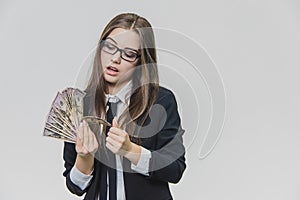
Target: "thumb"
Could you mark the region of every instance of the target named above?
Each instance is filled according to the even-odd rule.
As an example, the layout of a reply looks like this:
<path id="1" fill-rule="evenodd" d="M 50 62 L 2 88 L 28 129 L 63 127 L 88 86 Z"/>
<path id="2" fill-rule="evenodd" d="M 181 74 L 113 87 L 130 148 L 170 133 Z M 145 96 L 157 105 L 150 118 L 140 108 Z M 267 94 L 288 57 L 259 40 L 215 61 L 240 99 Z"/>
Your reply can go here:
<path id="1" fill-rule="evenodd" d="M 114 117 L 112 123 L 112 127 L 117 127 L 118 128 L 119 127 L 116 117 Z"/>

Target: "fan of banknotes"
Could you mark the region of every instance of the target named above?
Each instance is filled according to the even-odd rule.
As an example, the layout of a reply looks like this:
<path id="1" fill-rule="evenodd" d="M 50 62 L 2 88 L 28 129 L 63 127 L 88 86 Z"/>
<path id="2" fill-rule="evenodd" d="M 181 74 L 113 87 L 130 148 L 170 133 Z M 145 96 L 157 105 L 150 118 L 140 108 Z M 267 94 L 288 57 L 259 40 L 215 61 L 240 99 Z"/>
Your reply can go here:
<path id="1" fill-rule="evenodd" d="M 52 103 L 50 110 L 46 118 L 46 120 L 43 135 L 63 140 L 68 142 L 75 143 L 76 141 L 77 132 L 76 131 L 82 120 L 93 122 L 97 122 L 106 126 L 112 126 L 107 121 L 98 117 L 94 116 L 83 116 L 83 99 L 86 93 L 76 88 L 67 88 L 61 92 L 58 92 L 55 98 Z"/>

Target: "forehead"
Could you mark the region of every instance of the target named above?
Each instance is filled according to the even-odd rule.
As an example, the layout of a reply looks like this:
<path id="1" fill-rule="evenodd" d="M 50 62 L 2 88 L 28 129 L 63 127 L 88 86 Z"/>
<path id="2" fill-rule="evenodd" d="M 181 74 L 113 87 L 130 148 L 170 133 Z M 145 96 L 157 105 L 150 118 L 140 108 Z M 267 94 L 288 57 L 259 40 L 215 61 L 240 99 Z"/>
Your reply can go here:
<path id="1" fill-rule="evenodd" d="M 106 37 L 109 37 L 113 39 L 120 48 L 125 48 L 125 47 L 129 48 L 138 49 L 140 48 L 140 39 L 139 35 L 135 32 L 134 31 L 121 28 L 116 28 Z"/>

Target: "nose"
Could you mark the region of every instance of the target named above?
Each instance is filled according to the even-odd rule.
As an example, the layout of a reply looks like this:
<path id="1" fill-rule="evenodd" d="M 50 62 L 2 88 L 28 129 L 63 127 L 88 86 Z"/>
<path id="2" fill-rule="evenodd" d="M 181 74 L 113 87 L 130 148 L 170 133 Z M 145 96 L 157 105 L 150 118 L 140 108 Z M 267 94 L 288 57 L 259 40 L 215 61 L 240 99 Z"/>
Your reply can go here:
<path id="1" fill-rule="evenodd" d="M 118 51 L 112 56 L 111 60 L 112 62 L 117 63 L 119 64 L 121 61 L 121 53 L 122 52 Z"/>

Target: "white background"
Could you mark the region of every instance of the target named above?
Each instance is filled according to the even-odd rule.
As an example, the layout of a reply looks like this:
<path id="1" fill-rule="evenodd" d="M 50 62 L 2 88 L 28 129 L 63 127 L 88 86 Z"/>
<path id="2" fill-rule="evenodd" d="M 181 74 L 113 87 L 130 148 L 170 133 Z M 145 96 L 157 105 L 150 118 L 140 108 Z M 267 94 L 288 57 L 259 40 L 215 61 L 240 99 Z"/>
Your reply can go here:
<path id="1" fill-rule="evenodd" d="M 89 52 L 95 45 L 106 23 L 117 14 L 124 12 L 135 12 L 147 18 L 154 27 L 161 27 L 176 30 L 192 38 L 204 47 L 217 66 L 226 88 L 227 104 L 227 115 L 221 138 L 211 154 L 201 161 L 197 158 L 198 146 L 190 146 L 187 156 L 188 167 L 180 183 L 171 186 L 175 199 L 230 200 L 300 199 L 300 136 L 299 131 L 300 95 L 299 90 L 300 14 L 300 3 L 296 0 L 253 0 L 169 1 L 160 1 L 156 0 L 146 1 L 90 1 L 68 0 L 63 1 L 15 0 L 0 0 L 0 55 L 1 127 L 0 200 L 17 199 L 79 199 L 66 190 L 63 177 L 62 142 L 42 136 L 43 127 L 50 104 L 57 91 L 73 84 L 81 64 Z M 186 125 L 192 116 L 184 115 L 183 121 Z"/>

